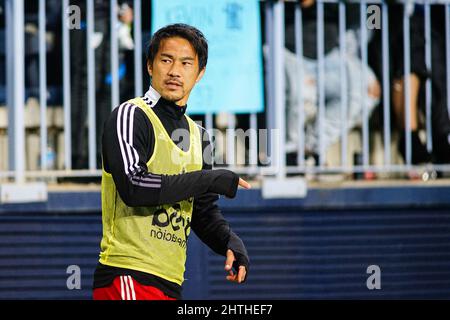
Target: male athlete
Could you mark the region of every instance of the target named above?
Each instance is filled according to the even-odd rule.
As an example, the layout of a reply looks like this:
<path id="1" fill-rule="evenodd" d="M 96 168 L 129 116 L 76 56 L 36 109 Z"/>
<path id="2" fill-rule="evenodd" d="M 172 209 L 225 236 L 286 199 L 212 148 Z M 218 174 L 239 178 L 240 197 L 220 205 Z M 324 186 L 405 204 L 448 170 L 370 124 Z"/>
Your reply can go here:
<path id="1" fill-rule="evenodd" d="M 102 209 L 103 235 L 99 262 L 94 275 L 94 299 L 134 300 L 139 299 L 180 299 L 185 267 L 187 239 L 191 228 L 201 240 L 217 253 L 226 257 L 225 268 L 228 280 L 238 283 L 244 282 L 248 269 L 249 261 L 246 249 L 240 238 L 231 230 L 216 204 L 219 194 L 231 198 L 235 196 L 238 186 L 248 189 L 251 185 L 229 170 L 212 170 L 211 147 L 206 131 L 185 115 L 188 98 L 192 89 L 204 74 L 208 55 L 207 41 L 201 32 L 195 28 L 184 24 L 173 24 L 160 29 L 152 36 L 147 53 L 147 68 L 153 83 L 144 96 L 127 101 L 114 109 L 104 127 L 102 152 L 103 160 L 102 189 Z"/>

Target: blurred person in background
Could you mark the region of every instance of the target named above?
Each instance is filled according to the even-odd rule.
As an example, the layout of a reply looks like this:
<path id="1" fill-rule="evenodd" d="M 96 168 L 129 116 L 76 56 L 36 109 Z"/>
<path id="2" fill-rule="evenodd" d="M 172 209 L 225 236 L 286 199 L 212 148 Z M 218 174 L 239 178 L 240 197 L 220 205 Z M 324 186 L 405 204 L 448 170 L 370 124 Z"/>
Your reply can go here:
<path id="1" fill-rule="evenodd" d="M 70 29 L 70 40 L 71 52 L 70 57 L 71 67 L 71 111 L 72 131 L 71 135 L 72 141 L 72 169 L 85 169 L 88 167 L 87 120 L 87 86 L 87 31 L 86 27 L 87 12 L 85 0 L 74 0 L 69 4 L 79 6 L 81 14 L 81 29 Z M 95 105 L 96 123 L 97 167 L 101 167 L 101 132 L 103 124 L 111 110 L 111 93 L 110 84 L 107 83 L 106 77 L 110 70 L 110 16 L 109 1 L 94 0 L 95 16 L 93 43 L 95 50 L 95 88 L 96 94 Z"/>
<path id="2" fill-rule="evenodd" d="M 130 99 L 134 97 L 134 49 L 135 45 L 133 37 L 133 25 L 134 15 L 133 8 L 126 2 L 120 5 L 117 31 L 119 40 L 119 50 L 120 70 L 123 70 L 120 79 L 120 100 L 123 101 Z"/>
<path id="3" fill-rule="evenodd" d="M 405 107 L 405 99 L 406 89 L 405 85 L 404 62 L 403 31 L 403 20 L 396 17 L 403 17 L 403 11 L 406 7 L 399 5 L 391 5 L 390 10 L 390 41 L 391 47 L 390 52 L 392 56 L 391 60 L 393 81 L 391 94 L 396 126 L 400 134 L 399 142 L 397 147 L 404 160 L 406 160 L 405 113 L 405 109 L 409 107 L 410 113 L 410 122 L 412 145 L 412 156 L 411 160 L 413 164 L 426 163 L 430 161 L 431 157 L 419 136 L 419 102 L 419 88 L 425 83 L 428 73 L 425 63 L 423 16 L 423 10 L 414 10 L 410 12 L 410 39 L 411 45 L 410 49 L 411 73 L 407 75 L 410 83 L 410 105 Z M 410 10 L 408 5 L 405 10 Z"/>
<path id="4" fill-rule="evenodd" d="M 84 169 L 88 167 L 87 105 L 87 60 L 86 47 L 87 43 L 86 14 L 86 0 L 73 0 L 70 4 L 79 6 L 81 14 L 81 29 L 72 29 L 70 33 L 71 49 L 71 90 L 72 106 L 71 110 L 72 130 L 72 169 Z M 101 167 L 101 134 L 103 126 L 111 110 L 111 88 L 112 78 L 111 74 L 110 19 L 110 5 L 108 1 L 94 0 L 94 33 L 92 42 L 95 50 L 95 98 L 97 162 L 97 168 Z M 118 22 L 116 26 L 119 45 L 119 66 L 120 96 L 126 99 L 131 97 L 130 93 L 133 89 L 133 81 L 129 71 L 134 69 L 123 62 L 126 56 L 132 56 L 134 44 L 131 34 L 131 26 L 133 19 L 133 13 L 130 1 L 120 0 L 117 9 Z"/>
<path id="5" fill-rule="evenodd" d="M 433 150 L 432 155 L 434 164 L 450 164 L 450 111 L 447 106 L 449 105 L 449 94 L 446 88 L 447 80 L 446 75 L 447 65 L 450 61 L 446 61 L 446 45 L 445 41 L 446 37 L 445 33 L 443 29 L 445 25 L 445 5 L 433 5 L 431 8 L 431 51 L 432 55 L 431 68 L 432 102 L 431 106 L 432 110 L 432 128 Z"/>
<path id="6" fill-rule="evenodd" d="M 450 122 L 447 108 L 445 42 L 445 7 L 441 5 L 431 5 L 431 39 L 432 69 L 428 70 L 425 61 L 425 44 L 424 11 L 423 5 L 410 3 L 404 6 L 391 0 L 389 4 L 389 58 L 390 74 L 392 78 L 391 85 L 392 108 L 394 119 L 392 123 L 399 134 L 397 149 L 404 160 L 406 159 L 405 112 L 405 100 L 406 88 L 404 70 L 403 19 L 398 18 L 403 16 L 405 9 L 410 18 L 410 72 L 408 76 L 410 84 L 409 98 L 410 102 L 409 106 L 411 135 L 411 164 L 418 164 L 428 163 L 432 161 L 436 163 L 450 163 Z M 431 111 L 433 148 L 432 155 L 427 151 L 425 139 L 421 137 L 419 133 L 421 129 L 427 129 L 424 122 L 425 108 L 425 84 L 427 79 L 431 79 L 432 95 Z M 378 76 L 382 78 L 381 30 L 375 30 L 375 34 L 369 46 L 369 62 Z"/>
<path id="7" fill-rule="evenodd" d="M 374 73 L 368 65 L 362 65 L 358 50 L 359 14 L 353 12 L 353 8 L 347 5 L 347 31 L 346 36 L 347 48 L 344 59 L 347 76 L 347 92 L 348 96 L 347 115 L 347 132 L 362 124 L 363 101 L 367 102 L 367 111 L 369 115 L 378 103 L 381 93 L 381 87 Z M 325 111 L 323 121 L 323 141 L 325 150 L 340 140 L 341 128 L 344 124 L 341 120 L 341 86 L 339 36 L 339 16 L 336 4 L 326 4 L 324 10 L 324 77 Z M 320 130 L 317 125 L 318 117 L 318 98 L 311 97 L 311 92 L 318 94 L 317 74 L 318 70 L 317 37 L 317 10 L 315 0 L 301 0 L 303 28 L 303 65 L 304 81 L 303 86 L 305 114 L 305 143 L 306 153 L 317 156 L 319 152 L 319 136 Z M 295 49 L 295 33 L 293 20 L 286 27 L 286 46 L 289 51 L 286 52 L 287 92 L 287 120 L 287 135 L 288 141 L 295 149 L 298 139 L 298 100 L 292 97 L 297 94 L 298 81 L 293 81 L 292 72 L 299 69 L 297 61 L 293 53 Z M 294 157 L 288 155 L 289 164 L 295 164 Z M 362 79 L 363 75 L 361 65 L 365 70 L 366 79 Z M 311 111 L 311 105 L 315 103 L 315 110 Z M 366 88 L 362 89 L 361 84 L 366 82 Z"/>

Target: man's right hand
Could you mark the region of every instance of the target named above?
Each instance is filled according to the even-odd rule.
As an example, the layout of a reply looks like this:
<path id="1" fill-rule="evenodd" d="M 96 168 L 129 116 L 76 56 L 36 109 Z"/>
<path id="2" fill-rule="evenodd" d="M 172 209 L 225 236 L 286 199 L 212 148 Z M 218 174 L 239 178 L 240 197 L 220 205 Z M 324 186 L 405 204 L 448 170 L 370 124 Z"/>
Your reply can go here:
<path id="1" fill-rule="evenodd" d="M 233 282 L 238 283 L 242 283 L 245 281 L 247 272 L 247 268 L 245 265 L 241 265 L 237 264 L 237 269 L 235 273 L 233 270 L 233 264 L 235 264 L 236 260 L 234 252 L 232 250 L 228 249 L 226 253 L 225 271 L 229 274 L 226 277 L 227 280 Z"/>

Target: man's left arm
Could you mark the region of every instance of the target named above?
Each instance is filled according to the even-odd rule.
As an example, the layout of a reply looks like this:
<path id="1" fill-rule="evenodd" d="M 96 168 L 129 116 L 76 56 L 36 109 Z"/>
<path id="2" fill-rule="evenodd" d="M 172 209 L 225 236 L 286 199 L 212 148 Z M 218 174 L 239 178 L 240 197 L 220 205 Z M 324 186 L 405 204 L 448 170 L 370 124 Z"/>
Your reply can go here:
<path id="1" fill-rule="evenodd" d="M 228 274 L 226 279 L 228 280 L 240 283 L 245 281 L 249 268 L 249 260 L 247 251 L 242 241 L 231 229 L 228 222 L 226 221 L 216 203 L 218 198 L 217 194 L 207 193 L 195 198 L 194 203 L 193 218 L 192 216 L 191 227 L 198 237 L 203 242 L 216 253 L 226 257 L 225 266 L 225 270 Z"/>
<path id="2" fill-rule="evenodd" d="M 225 266 L 225 270 L 228 274 L 227 279 L 228 280 L 240 283 L 245 281 L 249 268 L 249 260 L 247 251 L 242 241 L 231 229 L 229 224 L 223 216 L 217 204 L 219 197 L 216 193 L 205 193 L 195 197 L 191 227 L 202 242 L 209 246 L 212 250 L 218 254 L 226 257 Z M 207 133 L 202 127 L 201 129 L 203 156 L 203 169 L 208 170 L 212 170 L 212 155 L 211 144 Z"/>

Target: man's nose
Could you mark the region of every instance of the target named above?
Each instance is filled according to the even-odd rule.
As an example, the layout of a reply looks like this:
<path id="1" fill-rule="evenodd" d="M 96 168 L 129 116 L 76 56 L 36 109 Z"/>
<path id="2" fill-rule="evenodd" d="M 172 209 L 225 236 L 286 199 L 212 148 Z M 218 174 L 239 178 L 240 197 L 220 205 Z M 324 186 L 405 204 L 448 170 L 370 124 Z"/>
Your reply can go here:
<path id="1" fill-rule="evenodd" d="M 174 77 L 180 77 L 181 75 L 180 71 L 181 65 L 179 62 L 174 62 L 169 70 L 168 75 Z"/>

